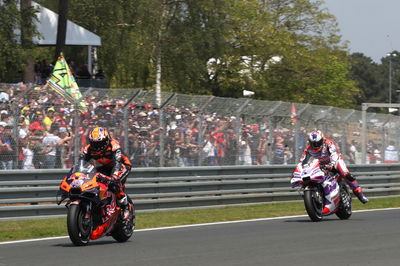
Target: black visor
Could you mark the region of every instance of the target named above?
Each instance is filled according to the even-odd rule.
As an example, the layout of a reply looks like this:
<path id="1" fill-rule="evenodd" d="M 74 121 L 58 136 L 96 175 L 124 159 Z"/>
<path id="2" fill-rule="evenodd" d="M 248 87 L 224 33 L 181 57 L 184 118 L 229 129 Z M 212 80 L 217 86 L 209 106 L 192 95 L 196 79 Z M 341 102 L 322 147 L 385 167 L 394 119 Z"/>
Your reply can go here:
<path id="1" fill-rule="evenodd" d="M 104 141 L 95 141 L 97 142 L 92 141 L 90 142 L 90 146 L 91 150 L 95 151 L 96 152 L 104 150 L 107 148 L 108 142 L 107 140 L 102 140 Z"/>
<path id="2" fill-rule="evenodd" d="M 321 147 L 321 146 L 323 142 L 323 138 L 322 138 L 318 141 L 309 141 L 311 147 L 315 149 Z"/>

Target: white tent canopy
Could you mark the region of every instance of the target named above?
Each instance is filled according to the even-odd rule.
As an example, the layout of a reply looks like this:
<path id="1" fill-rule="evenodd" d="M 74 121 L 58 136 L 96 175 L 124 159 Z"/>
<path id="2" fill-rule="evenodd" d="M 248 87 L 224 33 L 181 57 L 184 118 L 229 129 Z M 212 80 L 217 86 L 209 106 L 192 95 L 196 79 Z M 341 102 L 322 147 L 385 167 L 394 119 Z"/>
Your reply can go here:
<path id="1" fill-rule="evenodd" d="M 38 19 L 35 23 L 38 31 L 41 36 L 39 37 L 35 37 L 33 41 L 39 45 L 56 45 L 57 34 L 58 20 L 58 14 L 48 9 L 33 1 L 31 5 L 38 9 L 38 13 L 36 14 Z M 78 25 L 68 20 L 67 23 L 67 29 L 65 45 L 101 46 L 101 38 L 97 35 Z"/>

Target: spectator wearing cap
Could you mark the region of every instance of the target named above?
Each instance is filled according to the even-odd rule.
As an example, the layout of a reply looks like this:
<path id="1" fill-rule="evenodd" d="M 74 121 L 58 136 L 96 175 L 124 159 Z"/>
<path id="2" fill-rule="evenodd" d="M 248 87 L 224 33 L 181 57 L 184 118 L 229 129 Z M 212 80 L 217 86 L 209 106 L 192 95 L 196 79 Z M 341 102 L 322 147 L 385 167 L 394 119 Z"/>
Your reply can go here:
<path id="1" fill-rule="evenodd" d="M 36 144 L 32 141 L 28 141 L 26 145 L 22 147 L 23 158 L 22 169 L 28 170 L 31 169 L 35 169 L 34 162 L 34 144 Z"/>
<path id="2" fill-rule="evenodd" d="M 12 136 L 12 126 L 8 125 L 7 126 L 4 122 L 0 122 L 0 169 L 6 170 L 9 169 L 13 169 L 15 158 L 17 146 L 15 139 Z"/>
<path id="3" fill-rule="evenodd" d="M 50 169 L 51 169 L 55 168 L 56 160 L 56 148 L 60 145 L 61 145 L 72 138 L 68 136 L 67 136 L 63 138 L 63 139 L 58 136 L 59 132 L 59 127 L 57 124 L 53 124 L 50 130 L 44 137 L 42 143 L 44 147 L 45 161 L 45 168 Z"/>
<path id="4" fill-rule="evenodd" d="M 224 121 L 219 120 L 221 121 L 218 122 L 219 125 L 213 129 L 210 133 L 215 140 L 214 144 L 216 149 L 217 161 L 219 165 L 224 162 L 225 153 L 226 149 L 226 143 L 224 131 L 226 128 L 228 124 Z"/>
<path id="5" fill-rule="evenodd" d="M 56 123 L 60 126 L 65 126 L 67 124 L 65 120 L 65 118 L 68 114 L 69 116 L 69 111 L 65 108 L 59 110 L 55 109 L 53 118 L 52 119 L 52 123 Z"/>
<path id="6" fill-rule="evenodd" d="M 37 169 L 44 169 L 45 167 L 45 162 L 46 158 L 44 152 L 45 150 L 42 143 L 43 138 L 42 133 L 42 131 L 36 131 L 38 132 L 33 131 L 32 134 L 28 135 L 27 143 L 28 142 L 29 143 L 29 147 L 33 152 L 33 160 L 34 168 Z"/>
<path id="7" fill-rule="evenodd" d="M 174 128 L 168 131 L 165 142 L 165 156 L 166 166 L 177 166 L 178 164 L 178 157 L 179 149 L 176 145 L 176 141 L 180 139 L 180 135 L 175 126 Z"/>
<path id="8" fill-rule="evenodd" d="M 181 137 L 180 144 L 176 146 L 178 146 L 180 150 L 179 159 L 179 166 L 182 167 L 195 166 L 196 164 L 196 156 L 198 152 L 198 149 L 195 140 L 196 139 L 192 137 L 192 131 L 189 129 L 182 133 L 183 136 Z"/>
<path id="9" fill-rule="evenodd" d="M 149 154 L 153 153 L 155 147 L 151 145 L 149 138 L 150 138 L 150 135 L 147 129 L 143 128 L 139 130 L 138 139 L 138 141 L 134 143 L 133 150 L 134 158 L 134 162 L 137 166 L 142 167 L 149 167 L 150 161 Z"/>
<path id="10" fill-rule="evenodd" d="M 233 129 L 229 129 L 227 130 L 226 139 L 226 154 L 224 162 L 224 165 L 235 165 L 236 163 L 236 158 L 238 151 L 238 146 L 237 135 L 236 135 L 234 130 Z"/>
<path id="11" fill-rule="evenodd" d="M 28 126 L 29 131 L 33 134 L 31 135 L 42 135 L 43 133 L 44 128 L 41 123 L 38 119 L 39 117 L 36 115 L 34 118 L 33 122 Z"/>
<path id="12" fill-rule="evenodd" d="M 250 165 L 252 164 L 251 151 L 249 144 L 249 133 L 247 132 L 242 132 L 242 134 L 239 141 L 239 158 L 238 156 L 239 165 Z"/>
<path id="13" fill-rule="evenodd" d="M 29 130 L 25 120 L 24 117 L 20 117 L 19 119 L 18 126 L 18 140 L 17 138 L 18 146 L 18 169 L 19 169 L 23 168 L 24 156 L 24 151 L 23 149 L 27 142 Z"/>
<path id="14" fill-rule="evenodd" d="M 30 124 L 30 120 L 29 115 L 30 110 L 29 106 L 24 106 L 21 110 L 21 117 L 23 117 L 26 122 L 27 126 L 28 125 Z"/>
<path id="15" fill-rule="evenodd" d="M 207 136 L 207 140 L 202 148 L 201 153 L 204 158 L 204 162 L 203 165 L 213 166 L 217 166 L 218 165 L 216 155 L 215 140 L 209 133 Z"/>
<path id="16" fill-rule="evenodd" d="M 148 137 L 149 141 L 149 148 L 146 154 L 145 155 L 148 159 L 148 163 L 149 167 L 155 167 L 159 166 L 159 161 L 158 159 L 160 154 L 159 139 L 159 135 L 155 134 L 156 135 L 150 135 L 149 133 Z"/>
<path id="17" fill-rule="evenodd" d="M 269 146 L 270 144 L 268 142 L 266 133 L 264 129 L 263 130 L 260 135 L 260 139 L 258 149 L 258 163 L 261 165 L 266 165 L 270 163 L 269 160 L 268 156 L 269 152 Z"/>
<path id="18" fill-rule="evenodd" d="M 8 115 L 8 110 L 3 109 L 3 110 L 0 111 L 0 114 L 3 118 L 3 115 Z"/>
<path id="19" fill-rule="evenodd" d="M 192 133 L 188 136 L 184 137 L 186 138 L 190 138 L 190 141 L 188 147 L 188 162 L 190 166 L 197 166 L 198 164 L 200 152 L 200 148 L 198 144 L 198 140 L 196 136 L 193 134 L 193 130 Z"/>
<path id="20" fill-rule="evenodd" d="M 12 126 L 14 124 L 14 120 L 10 113 L 6 110 L 2 110 L 1 112 L 0 110 L 1 121 L 5 122 L 7 125 L 11 125 Z"/>
<path id="21" fill-rule="evenodd" d="M 30 131 L 31 129 L 42 130 L 46 130 L 46 127 L 45 127 L 43 122 L 44 118 L 43 113 L 40 111 L 36 111 L 32 119 L 32 122 L 29 127 Z"/>
<path id="22" fill-rule="evenodd" d="M 260 150 L 258 150 L 260 142 L 260 137 L 259 126 L 257 125 L 252 125 L 251 130 L 249 134 L 250 135 L 249 140 L 249 145 L 251 150 L 252 164 L 255 165 L 259 164 L 258 157 L 259 156 L 258 151 Z"/>
<path id="23" fill-rule="evenodd" d="M 0 101 L 1 103 L 5 103 L 9 102 L 10 97 L 9 93 L 8 93 L 6 88 L 0 88 Z"/>
<path id="24" fill-rule="evenodd" d="M 284 164 L 285 152 L 284 140 L 282 137 L 278 136 L 276 139 L 276 142 L 274 146 L 274 151 L 273 164 Z"/>
<path id="25" fill-rule="evenodd" d="M 43 120 L 43 124 L 46 130 L 49 131 L 51 126 L 53 122 L 55 109 L 52 107 L 51 107 L 47 109 L 45 118 Z"/>
<path id="26" fill-rule="evenodd" d="M 18 120 L 18 135 L 20 139 L 25 139 L 28 134 L 29 130 L 28 124 L 27 124 L 26 120 L 22 117 L 21 116 Z"/>

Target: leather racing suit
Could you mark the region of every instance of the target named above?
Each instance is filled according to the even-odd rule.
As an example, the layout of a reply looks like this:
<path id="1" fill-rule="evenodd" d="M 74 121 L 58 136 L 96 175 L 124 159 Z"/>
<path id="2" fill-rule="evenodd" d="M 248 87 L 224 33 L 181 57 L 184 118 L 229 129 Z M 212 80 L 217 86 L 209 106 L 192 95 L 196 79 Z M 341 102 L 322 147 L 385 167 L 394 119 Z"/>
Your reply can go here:
<path id="1" fill-rule="evenodd" d="M 346 165 L 339 152 L 335 143 L 331 139 L 324 138 L 321 148 L 316 151 L 308 144 L 305 149 L 301 157 L 300 161 L 303 165 L 307 163 L 310 157 L 314 157 L 319 159 L 321 165 L 325 165 L 332 170 L 336 170 L 340 176 L 344 178 L 347 183 L 359 200 L 364 203 L 368 202 L 368 199 L 364 195 L 362 190 L 358 182 L 355 177 L 351 174 Z"/>
<path id="2" fill-rule="evenodd" d="M 127 156 L 123 154 L 119 142 L 111 137 L 110 143 L 105 150 L 98 152 L 92 150 L 89 144 L 84 147 L 79 157 L 78 166 L 93 159 L 101 165 L 97 169 L 99 172 L 109 177 L 110 177 L 109 188 L 116 196 L 118 202 L 125 197 L 125 192 L 124 192 L 126 180 L 128 175 L 129 175 L 132 164 Z M 114 210 L 114 206 L 107 206 L 106 220 L 110 217 Z M 126 201 L 124 204 L 127 205 Z"/>

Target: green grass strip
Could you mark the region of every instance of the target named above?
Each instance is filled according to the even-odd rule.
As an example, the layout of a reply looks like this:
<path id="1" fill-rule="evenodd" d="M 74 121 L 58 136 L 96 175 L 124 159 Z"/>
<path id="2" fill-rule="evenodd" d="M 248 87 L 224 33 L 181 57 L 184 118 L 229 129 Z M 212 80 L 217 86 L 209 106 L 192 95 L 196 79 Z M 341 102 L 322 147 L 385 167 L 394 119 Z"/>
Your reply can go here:
<path id="1" fill-rule="evenodd" d="M 280 203 L 270 203 L 255 205 L 220 207 L 199 209 L 167 211 L 149 212 L 137 213 L 137 217 L 136 221 L 137 229 L 151 228 L 180 225 L 228 221 L 263 218 L 286 216 L 306 214 L 303 202 L 284 202 Z M 51 219 L 30 220 L 10 221 L 0 222 L 0 241 L 7 241 L 67 235 L 66 222 L 66 218 L 53 218 Z M 353 210 L 387 208 L 400 207 L 400 197 L 392 197 L 390 198 L 372 198 L 366 206 L 359 203 L 357 199 L 353 199 Z"/>

